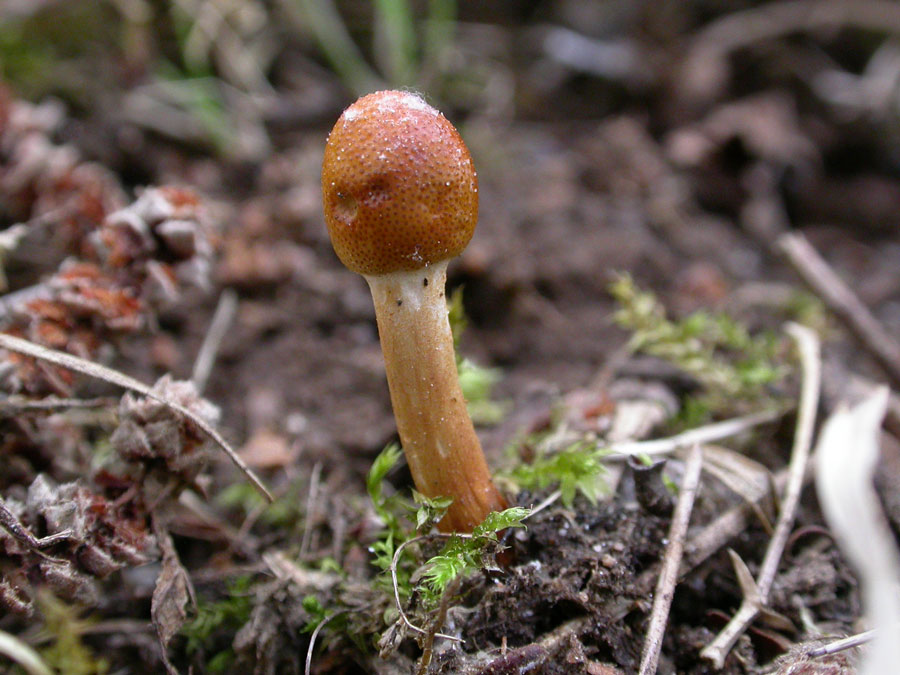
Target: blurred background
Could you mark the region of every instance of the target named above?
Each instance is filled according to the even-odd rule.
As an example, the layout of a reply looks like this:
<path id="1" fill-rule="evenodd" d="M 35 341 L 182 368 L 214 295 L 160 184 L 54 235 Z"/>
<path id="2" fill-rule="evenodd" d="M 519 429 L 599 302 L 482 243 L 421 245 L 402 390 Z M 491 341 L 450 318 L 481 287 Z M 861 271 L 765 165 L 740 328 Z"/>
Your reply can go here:
<path id="1" fill-rule="evenodd" d="M 234 289 L 240 300 L 234 327 L 225 337 L 208 389 L 236 435 L 251 440 L 261 433 L 296 439 L 313 456 L 350 448 L 368 457 L 394 433 L 370 302 L 363 281 L 341 268 L 329 247 L 322 221 L 318 182 L 323 140 L 340 111 L 357 96 L 386 86 L 419 90 L 460 128 L 475 158 L 482 188 L 481 220 L 474 241 L 451 270 L 451 286 L 462 287 L 469 326 L 462 348 L 481 364 L 499 369 L 498 395 L 517 402 L 596 384 L 625 335 L 613 325 L 608 287 L 615 273 L 626 272 L 659 295 L 676 317 L 700 308 L 736 311 L 754 327 L 777 327 L 783 319 L 815 311 L 815 302 L 766 248 L 775 233 L 794 228 L 805 233 L 891 331 L 900 328 L 900 243 L 896 229 L 900 195 L 900 5 L 880 0 L 796 0 L 785 2 L 572 0 L 503 2 L 282 0 L 5 0 L 0 3 L 0 76 L 9 120 L 12 100 L 28 104 L 26 128 L 41 135 L 44 151 L 16 146 L 8 123 L 0 194 L 0 225 L 32 224 L 5 257 L 9 291 L 29 288 L 73 250 L 37 224 L 73 204 L 65 191 L 84 183 L 100 216 L 146 185 L 187 185 L 201 196 L 214 224 L 216 254 L 202 293 L 160 312 L 156 331 L 121 345 L 120 363 L 149 380 L 165 372 L 188 374 L 222 288 Z M 93 166 L 89 179 L 40 180 L 64 154 L 68 167 Z M 853 348 L 838 346 L 854 364 L 862 359 Z"/>
<path id="2" fill-rule="evenodd" d="M 0 421 L 0 490 L 34 528 L 76 492 L 88 512 L 117 515 L 85 533 L 96 567 L 56 581 L 55 591 L 110 618 L 140 617 L 136 630 L 114 626 L 98 651 L 129 672 L 161 672 L 160 651 L 146 621 L 159 565 L 149 540 L 165 544 L 168 534 L 147 529 L 158 511 L 171 508 L 174 544 L 196 583 L 224 592 L 224 579 L 275 569 L 263 556 L 282 546 L 313 566 L 329 560 L 347 578 L 366 577 L 374 516 L 364 496 L 364 478 L 376 454 L 396 436 L 369 290 L 362 279 L 339 265 L 328 240 L 321 211 L 320 166 L 326 135 L 343 109 L 360 95 L 385 87 L 417 90 L 457 126 L 475 158 L 482 209 L 474 240 L 450 269 L 450 290 L 460 291 L 467 323 L 460 350 L 477 367 L 477 388 L 467 390 L 492 468 L 501 466 L 504 446 L 562 421 L 581 434 L 606 433 L 616 400 L 609 383 L 626 377 L 639 382 L 638 395 L 660 403 L 636 433 L 665 422 L 667 432 L 751 411 L 797 384 L 776 367 L 735 366 L 757 397 L 725 396 L 701 409 L 688 403 L 704 383 L 659 360 L 627 359 L 629 335 L 663 324 L 661 306 L 676 320 L 703 312 L 672 330 L 679 345 L 710 328 L 720 341 L 708 353 L 745 356 L 753 348 L 777 364 L 788 360 L 783 342 L 750 339 L 794 319 L 815 327 L 825 340 L 826 408 L 845 391 L 848 370 L 884 381 L 886 372 L 847 336 L 774 249 L 784 232 L 801 232 L 893 336 L 900 331 L 900 5 L 890 0 L 497 0 L 0 0 L 0 329 L 117 368 L 149 384 L 166 374 L 192 381 L 221 411 L 217 425 L 281 498 L 269 511 L 223 457 L 198 478 L 197 432 L 174 418 L 182 445 L 174 456 L 132 457 L 140 424 L 163 414 L 68 372 L 13 356 L 0 363 L 0 390 L 23 395 Z M 234 587 L 246 606 L 233 616 L 222 610 L 205 634 L 200 611 L 172 657 L 200 668 L 214 647 L 247 663 L 290 661 L 298 673 L 311 611 L 296 596 L 275 599 L 287 609 L 277 618 L 268 594 L 258 594 L 259 636 L 250 636 L 248 586 Z M 30 627 L 28 576 L 50 579 L 44 560 L 8 538 L 1 569 L 23 583 L 0 587 L 2 630 Z M 709 639 L 705 603 L 728 608 L 740 598 L 723 555 L 717 596 L 698 584 L 686 606 L 685 672 L 709 672 L 694 654 Z M 777 429 L 752 449 L 770 470 L 785 461 L 788 434 Z M 82 396 L 72 414 L 45 414 L 40 398 Z M 855 580 L 834 573 L 828 592 L 852 600 Z M 647 325 L 616 323 L 614 295 Z M 134 547 L 94 540 L 123 531 Z M 325 659 L 319 672 L 346 672 L 344 662 Z M 885 494 L 900 494 L 896 460 Z M 97 594 L 96 578 L 127 567 Z M 849 625 L 856 615 L 839 607 L 831 615 Z M 636 560 L 657 559 L 638 539 Z M 184 396 L 212 421 L 213 408 Z M 900 524 L 900 505 L 894 497 L 890 517 Z M 758 540 L 746 540 L 751 556 L 763 549 Z M 721 310 L 740 324 L 708 318 Z"/>

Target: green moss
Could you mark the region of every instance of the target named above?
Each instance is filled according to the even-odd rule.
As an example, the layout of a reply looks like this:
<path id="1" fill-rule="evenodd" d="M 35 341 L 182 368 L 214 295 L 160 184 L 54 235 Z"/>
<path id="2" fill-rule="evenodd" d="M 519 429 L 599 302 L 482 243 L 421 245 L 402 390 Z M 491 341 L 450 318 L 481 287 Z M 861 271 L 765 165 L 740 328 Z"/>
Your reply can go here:
<path id="1" fill-rule="evenodd" d="M 539 453 L 531 463 L 519 465 L 505 476 L 522 489 L 534 490 L 544 490 L 552 487 L 559 488 L 564 505 L 571 506 L 577 494 L 581 494 L 593 504 L 608 490 L 605 478 L 606 469 L 601 460 L 608 453 L 594 443 L 585 441 L 576 443 L 566 449 L 556 453 Z"/>
<path id="2" fill-rule="evenodd" d="M 117 16 L 106 3 L 74 0 L 66 3 L 53 3 L 45 8 L 26 14 L 24 18 L 8 18 L 0 23 L 0 79 L 9 83 L 25 99 L 36 100 L 51 93 L 60 94 L 76 101 L 86 94 L 83 87 L 88 76 L 88 64 L 94 61 L 114 61 L 119 51 L 116 43 L 119 39 Z"/>
<path id="3" fill-rule="evenodd" d="M 217 636 L 227 635 L 229 644 L 234 633 L 249 620 L 252 609 L 252 598 L 250 594 L 252 579 L 248 576 L 240 576 L 229 582 L 226 596 L 213 601 L 198 599 L 196 616 L 183 625 L 181 632 L 186 638 L 186 650 L 188 655 L 203 654 L 216 648 Z M 213 654 L 206 662 L 207 672 L 227 672 L 233 663 L 235 656 L 230 646 Z"/>
<path id="4" fill-rule="evenodd" d="M 41 631 L 41 637 L 48 640 L 49 644 L 39 650 L 39 654 L 47 665 L 66 675 L 103 675 L 109 671 L 109 662 L 95 654 L 93 650 L 82 642 L 82 634 L 90 622 L 80 618 L 81 610 L 58 599 L 48 589 L 38 593 L 37 604 L 44 622 Z"/>
<path id="5" fill-rule="evenodd" d="M 772 387 L 790 372 L 784 353 L 783 338 L 771 332 L 751 334 L 746 327 L 728 315 L 696 312 L 678 321 L 669 319 L 664 308 L 653 293 L 639 289 L 629 275 L 622 275 L 611 285 L 610 292 L 619 304 L 613 318 L 619 326 L 631 332 L 628 348 L 634 353 L 643 353 L 666 361 L 696 379 L 702 389 L 688 412 L 687 422 L 703 422 L 699 414 L 702 410 L 709 416 L 733 412 L 749 404 L 757 407 L 772 400 Z"/>

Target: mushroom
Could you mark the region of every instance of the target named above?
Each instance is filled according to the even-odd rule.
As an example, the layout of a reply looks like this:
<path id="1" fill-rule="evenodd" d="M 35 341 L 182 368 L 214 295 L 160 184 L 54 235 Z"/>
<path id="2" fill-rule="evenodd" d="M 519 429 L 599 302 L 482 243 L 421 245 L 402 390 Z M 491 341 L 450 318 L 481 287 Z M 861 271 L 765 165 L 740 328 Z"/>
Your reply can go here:
<path id="1" fill-rule="evenodd" d="M 453 124 L 416 94 L 398 91 L 380 91 L 361 98 L 344 111 L 327 139 L 322 170 L 324 214 L 334 251 L 345 266 L 365 277 L 372 294 L 393 409 L 401 442 L 417 490 L 429 498 L 450 497 L 453 502 L 437 526 L 443 532 L 469 532 L 491 512 L 505 508 L 507 503 L 493 483 L 460 387 L 445 295 L 446 271 L 449 260 L 461 253 L 473 235 L 478 211 L 477 176 L 468 150 Z"/>

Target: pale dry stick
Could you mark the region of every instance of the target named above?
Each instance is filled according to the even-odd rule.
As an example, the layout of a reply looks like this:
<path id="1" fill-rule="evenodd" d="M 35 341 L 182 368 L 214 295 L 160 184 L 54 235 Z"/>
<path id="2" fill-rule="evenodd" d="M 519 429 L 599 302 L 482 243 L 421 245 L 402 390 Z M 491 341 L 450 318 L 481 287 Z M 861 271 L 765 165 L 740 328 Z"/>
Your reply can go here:
<path id="1" fill-rule="evenodd" d="M 778 237 L 774 245 L 800 277 L 853 334 L 884 370 L 895 387 L 900 387 L 900 344 L 884 327 L 853 291 L 834 271 L 801 233 L 784 233 Z"/>
<path id="2" fill-rule="evenodd" d="M 872 629 L 867 631 L 839 639 L 806 652 L 808 657 L 815 658 L 832 654 L 858 647 L 871 641 L 876 635 L 878 629 Z"/>
<path id="3" fill-rule="evenodd" d="M 695 444 L 688 455 L 678 501 L 673 514 L 668 535 L 669 540 L 655 593 L 652 612 L 644 644 L 644 648 L 639 673 L 643 675 L 654 675 L 657 671 L 659 656 L 678 577 L 688 527 L 700 479 L 703 460 L 703 454 L 699 445 Z"/>
<path id="4" fill-rule="evenodd" d="M 774 410 L 760 412 L 692 429 L 667 438 L 644 441 L 631 441 L 612 444 L 605 448 L 611 453 L 605 459 L 617 459 L 635 455 L 651 455 L 671 453 L 680 448 L 695 445 L 702 445 L 734 436 L 775 420 L 784 415 L 783 411 Z"/>
<path id="5" fill-rule="evenodd" d="M 322 620 L 316 627 L 311 634 L 305 661 L 304 675 L 310 675 L 313 652 L 317 638 L 322 629 L 329 623 L 336 618 L 347 613 L 347 609 L 336 613 Z"/>
<path id="6" fill-rule="evenodd" d="M 528 514 L 523 520 L 530 518 L 549 507 L 559 499 L 562 493 L 561 490 L 556 490 L 534 507 L 532 507 Z"/>
<path id="7" fill-rule="evenodd" d="M 72 355 L 47 348 L 29 341 L 6 334 L 0 333 L 0 348 L 22 354 L 66 368 L 138 393 L 159 402 L 189 419 L 220 447 L 250 482 L 270 503 L 274 500 L 270 492 L 258 477 L 245 463 L 219 432 L 199 416 L 182 405 L 159 395 L 146 385 L 139 381 L 118 371 Z"/>
<path id="8" fill-rule="evenodd" d="M 804 374 L 802 383 L 789 477 L 774 534 L 757 578 L 757 583 L 762 594 L 767 597 L 773 583 L 785 545 L 788 540 L 802 492 L 804 478 L 812 444 L 820 393 L 821 377 L 820 345 L 818 337 L 811 329 L 791 322 L 785 330 L 797 343 Z"/>
<path id="9" fill-rule="evenodd" d="M 32 399 L 24 396 L 12 395 L 0 401 L 0 417 L 11 416 L 27 412 L 75 409 L 108 408 L 116 403 L 115 399 L 107 397 L 100 397 L 88 399 L 75 399 L 52 397 L 41 399 Z"/>
<path id="10" fill-rule="evenodd" d="M 232 289 L 226 289 L 221 294 L 215 311 L 202 344 L 195 360 L 191 379 L 194 384 L 198 394 L 202 394 L 206 386 L 222 341 L 228 333 L 234 321 L 238 305 L 238 296 Z"/>
<path id="11" fill-rule="evenodd" d="M 310 484 L 307 499 L 304 527 L 299 554 L 298 558 L 303 559 L 308 552 L 312 535 L 312 520 L 311 515 L 314 509 L 316 500 L 318 496 L 319 485 L 322 468 L 322 461 L 317 461 L 314 465 L 310 475 Z"/>
<path id="12" fill-rule="evenodd" d="M 756 500 L 743 502 L 731 508 L 702 529 L 688 544 L 686 548 L 688 552 L 679 577 L 683 578 L 690 572 L 708 559 L 723 547 L 726 543 L 746 530 L 752 518 L 757 512 L 761 501 L 772 494 L 768 492 L 759 496 Z M 785 469 L 774 476 L 773 483 L 776 490 L 783 491 L 789 479 L 789 470 Z M 645 575 L 650 575 L 649 579 L 655 578 L 655 568 L 652 567 L 642 575 L 639 584 L 643 587 L 649 587 Z M 812 479 L 812 471 L 808 468 L 804 480 L 804 486 Z"/>
<path id="13" fill-rule="evenodd" d="M 462 539 L 473 539 L 473 535 L 461 533 L 432 533 L 415 537 L 404 542 L 397 547 L 391 563 L 390 569 L 395 601 L 399 615 L 403 623 L 411 630 L 423 635 L 427 635 L 428 631 L 412 624 L 404 612 L 400 598 L 399 591 L 399 586 L 397 574 L 397 567 L 401 553 L 406 546 L 425 540 L 434 538 L 447 539 L 458 537 Z M 434 637 L 440 637 L 461 643 L 465 642 L 461 638 L 440 633 L 434 633 Z"/>
<path id="14" fill-rule="evenodd" d="M 790 2 L 771 3 L 742 11 L 729 13 L 710 23 L 698 33 L 688 56 L 688 60 L 710 53 L 723 58 L 733 51 L 764 40 L 771 40 L 801 31 L 811 31 L 844 26 L 872 31 L 900 33 L 900 17 L 895 3 L 888 0 L 794 0 Z"/>
<path id="15" fill-rule="evenodd" d="M 746 588 L 742 605 L 732 619 L 713 641 L 702 650 L 701 656 L 721 668 L 729 651 L 735 642 L 755 618 L 765 607 L 793 522 L 802 491 L 811 447 L 818 404 L 821 378 L 820 347 L 818 338 L 813 331 L 798 324 L 789 323 L 786 330 L 797 343 L 803 375 L 791 461 L 789 467 L 788 480 L 777 523 L 755 582 Z"/>
<path id="16" fill-rule="evenodd" d="M 5 656 L 14 661 L 29 675 L 53 675 L 53 671 L 43 660 L 38 652 L 17 637 L 4 631 L 0 631 L 0 654 Z"/>
<path id="17" fill-rule="evenodd" d="M 423 639 L 422 652 L 417 670 L 416 675 L 426 675 L 433 656 L 433 652 L 434 640 L 436 636 L 436 629 L 442 626 L 446 620 L 447 613 L 450 605 L 450 600 L 452 596 L 457 590 L 460 583 L 460 578 L 458 575 L 448 583 L 441 595 L 440 603 L 437 615 L 432 623 L 435 630 L 429 630 L 424 639 Z"/>

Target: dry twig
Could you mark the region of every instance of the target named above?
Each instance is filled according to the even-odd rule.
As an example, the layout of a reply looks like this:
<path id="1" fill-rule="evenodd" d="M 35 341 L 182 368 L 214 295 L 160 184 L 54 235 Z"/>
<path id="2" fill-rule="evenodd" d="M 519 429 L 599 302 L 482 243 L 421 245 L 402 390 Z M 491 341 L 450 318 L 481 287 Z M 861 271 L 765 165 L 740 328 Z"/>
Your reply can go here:
<path id="1" fill-rule="evenodd" d="M 653 675 L 657 669 L 659 656 L 677 581 L 689 522 L 701 474 L 703 455 L 699 445 L 695 445 L 690 452 L 686 465 L 678 502 L 673 514 L 668 537 L 669 541 L 654 596 L 654 603 L 645 641 L 639 675 Z"/>
<path id="2" fill-rule="evenodd" d="M 818 338 L 810 329 L 790 323 L 787 330 L 797 343 L 804 375 L 803 380 L 792 454 L 786 490 L 776 527 L 755 582 L 742 573 L 743 562 L 735 565 L 744 593 L 744 599 L 738 611 L 729 623 L 700 654 L 711 662 L 720 669 L 728 653 L 735 642 L 760 612 L 764 610 L 793 521 L 803 487 L 812 439 L 820 389 L 821 369 Z"/>
<path id="3" fill-rule="evenodd" d="M 852 290 L 834 271 L 801 233 L 784 233 L 778 237 L 774 245 L 808 286 L 841 321 L 877 361 L 896 387 L 900 387 L 900 344 L 892 337 Z"/>
<path id="4" fill-rule="evenodd" d="M 234 320 L 238 304 L 237 294 L 232 289 L 226 289 L 222 293 L 202 344 L 195 361 L 191 379 L 199 395 L 205 388 L 222 341 L 228 333 Z"/>
<path id="5" fill-rule="evenodd" d="M 609 460 L 636 455 L 646 455 L 667 454 L 684 447 L 707 444 L 740 434 L 758 426 L 774 421 L 782 415 L 783 411 L 773 410 L 760 412 L 695 428 L 667 438 L 642 441 L 631 441 L 613 444 L 607 447 L 610 453 Z"/>
<path id="6" fill-rule="evenodd" d="M 322 469 L 322 462 L 318 461 L 314 464 L 309 481 L 309 487 L 306 506 L 306 512 L 304 520 L 304 527 L 299 554 L 299 558 L 302 559 L 308 554 L 312 537 L 314 514 L 316 503 L 318 496 L 320 480 Z"/>
<path id="7" fill-rule="evenodd" d="M 52 675 L 53 671 L 33 648 L 15 636 L 0 630 L 0 653 L 16 662 L 29 675 Z"/>
<path id="8" fill-rule="evenodd" d="M 438 538 L 443 539 L 459 538 L 464 539 L 472 539 L 474 535 L 459 533 L 432 533 L 424 535 L 418 536 L 408 540 L 399 545 L 394 554 L 390 568 L 393 589 L 396 606 L 401 620 L 406 627 L 413 631 L 422 635 L 427 635 L 428 631 L 412 624 L 404 612 L 399 592 L 399 585 L 397 573 L 397 568 L 402 551 L 409 545 L 430 539 Z M 460 643 L 464 642 L 461 638 L 436 632 L 433 637 L 441 637 L 455 641 Z"/>
<path id="9" fill-rule="evenodd" d="M 315 644 L 320 633 L 325 627 L 329 623 L 333 620 L 347 613 L 346 609 L 345 611 L 340 611 L 322 620 L 313 631 L 310 637 L 310 641 L 308 646 L 305 660 L 304 675 L 310 675 L 312 660 Z"/>
<path id="10" fill-rule="evenodd" d="M 815 658 L 837 653 L 858 647 L 871 641 L 876 635 L 876 629 L 872 629 L 867 631 L 833 641 L 827 644 L 811 650 L 807 652 L 807 656 Z"/>
<path id="11" fill-rule="evenodd" d="M 222 435 L 202 418 L 180 404 L 166 399 L 144 384 L 120 372 L 107 367 L 6 334 L 0 333 L 0 348 L 54 364 L 110 383 L 125 389 L 131 390 L 156 401 L 168 407 L 189 419 L 220 447 L 257 490 L 270 502 L 275 501 L 264 484 L 239 456 Z"/>

